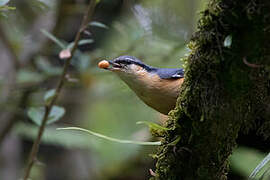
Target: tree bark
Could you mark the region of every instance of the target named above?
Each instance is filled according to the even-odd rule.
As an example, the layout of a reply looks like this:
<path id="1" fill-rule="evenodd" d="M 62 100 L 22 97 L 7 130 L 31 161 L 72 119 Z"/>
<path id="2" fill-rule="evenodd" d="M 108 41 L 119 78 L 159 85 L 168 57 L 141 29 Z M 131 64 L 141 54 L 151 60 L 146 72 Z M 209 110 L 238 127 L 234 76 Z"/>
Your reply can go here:
<path id="1" fill-rule="evenodd" d="M 208 7 L 202 14 L 198 24 L 198 31 L 195 33 L 188 46 L 191 50 L 190 55 L 183 60 L 186 62 L 185 75 L 185 80 L 182 86 L 175 110 L 171 111 L 166 125 L 171 129 L 160 133 L 164 138 L 163 146 L 161 146 L 156 155 L 157 160 L 156 167 L 156 175 L 150 179 L 179 180 L 222 180 L 227 179 L 228 165 L 228 158 L 236 145 L 236 139 L 240 131 L 246 132 L 253 128 L 267 139 L 270 134 L 270 79 L 269 75 L 270 67 L 270 0 L 210 0 Z M 232 38 L 232 43 L 225 46 L 224 42 L 230 35 Z"/>

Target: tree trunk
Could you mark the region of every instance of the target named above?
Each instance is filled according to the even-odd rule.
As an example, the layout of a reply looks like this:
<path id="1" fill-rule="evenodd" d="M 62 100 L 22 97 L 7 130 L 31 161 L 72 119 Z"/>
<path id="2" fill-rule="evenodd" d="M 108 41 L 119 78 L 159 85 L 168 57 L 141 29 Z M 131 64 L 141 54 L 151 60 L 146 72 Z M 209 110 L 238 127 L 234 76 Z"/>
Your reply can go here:
<path id="1" fill-rule="evenodd" d="M 188 46 L 191 50 L 190 55 L 184 59 L 186 63 L 185 74 L 185 80 L 181 90 L 175 110 L 171 111 L 169 120 L 167 126 L 171 129 L 161 133 L 164 137 L 164 145 L 157 151 L 156 175 L 150 179 L 179 180 L 222 180 L 227 179 L 228 165 L 228 158 L 236 144 L 236 139 L 240 131 L 246 132 L 252 128 L 255 129 L 267 139 L 270 134 L 270 83 L 269 79 L 270 63 L 270 0 L 210 0 L 208 7 L 202 14 L 198 26 L 198 30 L 194 35 Z M 232 36 L 232 43 L 228 42 Z"/>

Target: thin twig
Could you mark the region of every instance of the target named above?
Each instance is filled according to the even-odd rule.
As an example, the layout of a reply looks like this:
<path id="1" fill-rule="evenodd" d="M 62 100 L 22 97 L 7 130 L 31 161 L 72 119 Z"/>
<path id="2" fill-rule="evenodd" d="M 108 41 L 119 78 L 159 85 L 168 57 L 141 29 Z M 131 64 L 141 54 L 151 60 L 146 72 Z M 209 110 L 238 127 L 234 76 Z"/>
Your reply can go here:
<path id="1" fill-rule="evenodd" d="M 71 55 L 70 57 L 66 59 L 61 77 L 56 89 L 55 94 L 55 95 L 51 101 L 50 104 L 45 106 L 45 113 L 42 120 L 42 123 L 39 129 L 37 137 L 35 140 L 30 153 L 28 162 L 25 173 L 24 180 L 27 180 L 37 155 L 42 136 L 46 125 L 47 120 L 52 108 L 56 101 L 59 95 L 66 80 L 65 77 L 72 58 L 76 49 L 77 49 L 79 40 L 80 40 L 81 34 L 85 29 L 87 26 L 87 24 L 92 17 L 93 15 L 96 4 L 96 0 L 91 0 L 88 6 L 84 16 L 83 20 L 75 38 L 74 45 L 71 50 Z"/>

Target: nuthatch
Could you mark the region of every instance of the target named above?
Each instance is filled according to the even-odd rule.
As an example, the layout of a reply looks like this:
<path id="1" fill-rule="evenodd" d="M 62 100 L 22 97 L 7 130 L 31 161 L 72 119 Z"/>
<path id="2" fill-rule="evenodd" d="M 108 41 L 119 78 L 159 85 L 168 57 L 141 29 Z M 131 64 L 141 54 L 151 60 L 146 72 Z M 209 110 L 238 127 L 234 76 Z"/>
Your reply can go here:
<path id="1" fill-rule="evenodd" d="M 179 68 L 157 68 L 149 66 L 145 64 L 141 61 L 135 57 L 131 56 L 121 56 L 115 59 L 106 61 L 106 60 L 101 61 L 98 65 L 101 68 L 109 70 L 116 73 L 136 94 L 143 101 L 149 106 L 161 113 L 166 114 L 175 107 L 176 102 L 178 95 L 180 87 L 184 80 L 184 70 Z"/>

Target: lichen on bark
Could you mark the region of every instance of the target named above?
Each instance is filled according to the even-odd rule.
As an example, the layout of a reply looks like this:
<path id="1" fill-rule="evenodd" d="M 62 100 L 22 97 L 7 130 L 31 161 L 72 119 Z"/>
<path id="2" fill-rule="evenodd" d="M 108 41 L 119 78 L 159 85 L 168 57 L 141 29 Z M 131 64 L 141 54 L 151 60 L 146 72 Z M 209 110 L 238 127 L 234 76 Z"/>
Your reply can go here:
<path id="1" fill-rule="evenodd" d="M 175 110 L 170 112 L 167 126 L 171 129 L 165 133 L 163 144 L 159 149 L 157 155 L 156 172 L 156 176 L 150 179 L 179 180 L 193 179 L 200 180 L 210 180 L 227 179 L 228 165 L 228 158 L 232 152 L 236 145 L 237 136 L 240 131 L 247 132 L 252 128 L 255 129 L 267 139 L 270 135 L 270 102 L 269 68 L 270 66 L 270 4 L 269 0 L 210 0 L 208 7 L 202 14 L 198 24 L 198 31 L 195 33 L 188 46 L 191 50 L 190 54 L 186 59 L 185 80 L 182 86 Z M 232 44 L 228 47 L 224 47 L 224 41 L 228 36 L 232 36 Z"/>

